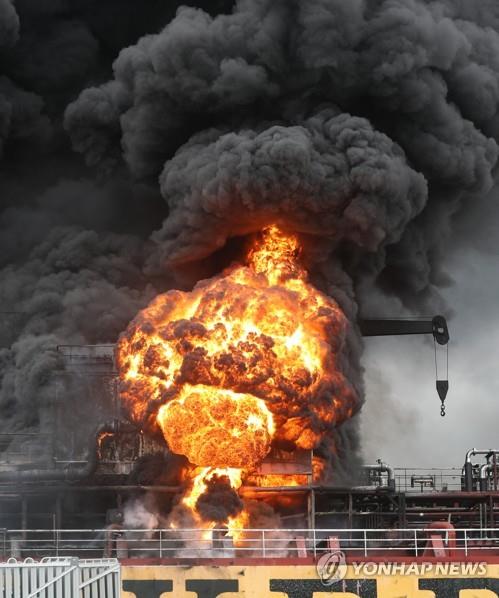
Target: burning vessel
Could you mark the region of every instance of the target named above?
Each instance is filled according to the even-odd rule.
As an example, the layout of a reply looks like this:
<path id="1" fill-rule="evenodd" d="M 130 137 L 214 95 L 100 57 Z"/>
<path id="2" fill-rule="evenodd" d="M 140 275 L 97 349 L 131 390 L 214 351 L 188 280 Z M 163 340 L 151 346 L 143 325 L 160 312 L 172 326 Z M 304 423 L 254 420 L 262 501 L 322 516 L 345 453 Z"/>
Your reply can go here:
<path id="1" fill-rule="evenodd" d="M 449 281 L 443 256 L 467 236 L 475 238 L 489 210 L 481 198 L 496 189 L 499 152 L 499 15 L 493 1 L 409 0 L 273 0 L 201 1 L 178 7 L 175 3 L 91 2 L 0 2 L 0 157 L 3 163 L 0 232 L 0 430 L 0 598 L 58 595 L 139 598 L 190 593 L 209 598 L 229 593 L 258 598 L 274 594 L 308 598 L 327 591 L 390 598 L 431 590 L 439 597 L 497 588 L 497 450 L 470 449 L 462 469 L 410 470 L 360 456 L 359 414 L 364 399 L 362 337 L 383 334 L 429 334 L 444 353 L 444 370 L 437 373 L 437 392 L 445 415 L 447 324 L 442 316 L 419 319 L 411 315 L 448 311 L 440 291 Z M 371 568 L 378 562 L 411 570 Z M 386 314 L 412 319 L 367 320 Z"/>
<path id="2" fill-rule="evenodd" d="M 63 458 L 58 445 L 35 470 L 29 460 L 21 465 L 13 452 L 0 471 L 0 501 L 6 526 L 3 532 L 3 557 L 56 557 L 57 573 L 50 572 L 46 559 L 38 565 L 16 561 L 0 566 L 0 580 L 17 597 L 64 588 L 53 581 L 78 570 L 74 588 L 88 588 L 92 596 L 152 596 L 151 592 L 194 590 L 198 596 L 214 596 L 229 590 L 250 597 L 277 591 L 298 598 L 322 591 L 334 591 L 383 596 L 398 579 L 394 572 L 358 574 L 358 568 L 379 561 L 417 569 L 400 582 L 410 588 L 438 587 L 435 567 L 488 558 L 480 577 L 443 578 L 443 587 L 495 589 L 493 560 L 499 549 L 495 527 L 498 505 L 496 450 L 470 450 L 463 470 L 397 471 L 381 462 L 352 469 L 349 482 L 341 484 L 334 474 L 342 453 L 336 430 L 357 412 L 361 404 L 359 390 L 345 365 L 350 343 L 360 335 L 432 333 L 436 343 L 446 346 L 449 338 L 445 319 L 365 321 L 352 325 L 337 302 L 311 284 L 303 260 L 299 237 L 274 224 L 249 237 L 242 257 L 211 279 L 202 280 L 189 292 L 174 290 L 156 296 L 130 323 L 115 346 L 59 346 L 65 365 L 59 384 L 66 393 L 86 379 L 116 417 L 91 434 L 88 452 L 79 458 Z M 28 568 L 39 568 L 29 582 L 22 580 Z M 485 456 L 486 465 L 473 464 L 474 456 Z M 47 414 L 49 426 L 57 419 L 57 413 Z M 52 517 L 52 530 L 39 522 Z M 88 558 L 74 567 L 74 557 Z"/>

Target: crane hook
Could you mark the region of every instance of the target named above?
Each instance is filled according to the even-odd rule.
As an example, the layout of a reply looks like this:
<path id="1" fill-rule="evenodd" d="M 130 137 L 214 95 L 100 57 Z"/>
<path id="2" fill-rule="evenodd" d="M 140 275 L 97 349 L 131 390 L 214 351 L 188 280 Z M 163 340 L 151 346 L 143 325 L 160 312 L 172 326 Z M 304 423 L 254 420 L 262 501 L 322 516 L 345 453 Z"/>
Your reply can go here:
<path id="1" fill-rule="evenodd" d="M 445 415 L 445 399 L 447 395 L 449 385 L 447 380 L 436 380 L 436 386 L 437 392 L 441 401 L 441 409 L 440 414 L 443 418 Z"/>

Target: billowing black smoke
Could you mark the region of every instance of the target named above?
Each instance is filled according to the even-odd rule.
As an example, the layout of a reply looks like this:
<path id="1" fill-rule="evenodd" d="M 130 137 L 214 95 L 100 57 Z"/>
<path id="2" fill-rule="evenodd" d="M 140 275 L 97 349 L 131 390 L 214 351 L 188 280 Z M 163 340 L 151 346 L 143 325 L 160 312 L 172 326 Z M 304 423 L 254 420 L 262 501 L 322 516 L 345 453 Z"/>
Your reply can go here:
<path id="1" fill-rule="evenodd" d="M 226 522 L 229 517 L 234 517 L 242 511 L 243 507 L 243 503 L 235 490 L 231 487 L 229 478 L 226 476 L 220 476 L 214 475 L 211 479 L 206 482 L 206 489 L 196 502 L 195 509 L 202 519 L 208 522 L 213 521 L 220 523 Z"/>
<path id="2" fill-rule="evenodd" d="M 103 177 L 86 168 L 79 156 L 71 151 L 70 141 L 63 128 L 63 116 L 67 105 L 87 86 L 111 75 L 111 63 L 122 47 L 134 42 L 144 33 L 155 31 L 175 14 L 175 3 L 151 3 L 137 14 L 136 3 L 131 1 L 49 0 L 41 2 L 0 0 L 0 402 L 0 432 L 22 432 L 37 428 L 40 407 L 55 402 L 57 393 L 53 377 L 63 366 L 57 344 L 112 342 L 130 319 L 160 288 L 168 288 L 170 281 L 167 274 L 157 281 L 144 273 L 144 263 L 149 253 L 147 238 L 165 212 L 156 185 L 131 180 L 124 168 L 120 167 Z M 92 430 L 96 424 L 89 417 L 79 421 L 85 435 L 86 424 Z"/>
<path id="3" fill-rule="evenodd" d="M 473 9 L 472 3 L 395 1 L 276 2 L 245 0 L 237 3 L 233 13 L 212 18 L 200 10 L 183 7 L 159 35 L 144 37 L 138 44 L 123 51 L 114 65 L 114 78 L 102 86 L 85 90 L 66 112 L 66 124 L 76 150 L 83 152 L 89 163 L 108 162 L 119 137 L 125 162 L 137 177 L 157 176 L 170 212 L 167 219 L 154 236 L 162 268 L 169 259 L 195 259 L 223 245 L 228 237 L 254 230 L 270 219 L 290 221 L 298 230 L 331 236 L 333 247 L 348 247 L 351 277 L 364 272 L 407 295 L 425 295 L 438 276 L 438 248 L 454 212 L 469 201 L 470 193 L 489 189 L 496 160 L 498 34 L 481 26 L 486 8 Z"/>
<path id="4" fill-rule="evenodd" d="M 181 7 L 174 18 L 174 3 L 145 3 L 81 0 L 75 4 L 59 0 L 40 2 L 0 0 L 0 145 L 3 155 L 0 231 L 0 297 L 2 309 L 24 313 L 14 344 L 0 351 L 0 425 L 22 429 L 37 422 L 37 406 L 52 396 L 51 373 L 59 364 L 54 348 L 58 343 L 113 342 L 132 316 L 156 293 L 174 284 L 171 273 L 212 254 L 230 238 L 253 232 L 269 222 L 280 222 L 317 240 L 309 249 L 313 281 L 337 299 L 352 320 L 360 313 L 383 313 L 383 305 L 429 310 L 440 304 L 438 286 L 447 282 L 441 259 L 457 212 L 473 210 L 476 196 L 494 185 L 499 135 L 499 9 L 493 0 L 249 0 L 197 3 L 198 7 Z M 344 426 L 335 446 L 340 454 L 356 447 L 355 423 Z M 352 368 L 358 371 L 359 344 L 354 335 L 350 341 Z"/>

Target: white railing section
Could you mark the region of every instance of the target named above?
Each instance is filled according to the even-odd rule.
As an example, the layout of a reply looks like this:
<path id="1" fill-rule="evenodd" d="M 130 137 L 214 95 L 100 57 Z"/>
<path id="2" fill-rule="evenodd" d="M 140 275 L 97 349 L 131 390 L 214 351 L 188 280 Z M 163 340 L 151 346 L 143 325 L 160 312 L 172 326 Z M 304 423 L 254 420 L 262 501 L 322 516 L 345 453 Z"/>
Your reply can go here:
<path id="1" fill-rule="evenodd" d="M 45 557 L 38 561 L 30 557 L 21 561 L 11 557 L 4 562 L 0 563 L 0 598 L 118 598 L 121 594 L 121 568 L 118 559 L 79 559 L 75 557 Z"/>
<path id="2" fill-rule="evenodd" d="M 211 529 L 119 529 L 113 528 L 85 530 L 78 529 L 32 530 L 0 530 L 0 558 L 10 558 L 76 557 L 93 559 L 105 557 L 130 558 L 217 558 L 250 557 L 262 558 L 273 557 L 309 557 L 333 550 L 340 550 L 349 555 L 359 558 L 373 556 L 432 556 L 432 537 L 438 536 L 442 537 L 443 549 L 454 556 L 499 553 L 499 528 L 467 529 L 357 529 L 250 529 L 243 530 Z"/>

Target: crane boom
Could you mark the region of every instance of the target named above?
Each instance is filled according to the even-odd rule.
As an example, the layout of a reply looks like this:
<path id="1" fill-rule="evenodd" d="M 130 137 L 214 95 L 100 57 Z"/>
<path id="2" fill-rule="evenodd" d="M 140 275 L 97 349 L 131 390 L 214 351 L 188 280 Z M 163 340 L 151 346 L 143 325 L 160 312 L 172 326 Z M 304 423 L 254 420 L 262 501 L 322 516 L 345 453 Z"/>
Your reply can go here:
<path id="1" fill-rule="evenodd" d="M 430 319 L 362 319 L 358 322 L 361 333 L 364 337 L 381 336 L 425 334 L 432 334 L 436 342 L 440 345 L 447 345 L 450 339 L 446 320 L 443 316 L 437 315 Z M 436 389 L 442 403 L 441 410 L 441 416 L 445 415 L 445 409 L 444 402 L 448 392 L 449 384 L 447 379 L 438 379 L 438 373 L 437 371 Z M 435 362 L 437 365 L 436 355 L 435 353 Z"/>
<path id="2" fill-rule="evenodd" d="M 409 335 L 418 334 L 432 334 L 436 342 L 443 346 L 449 342 L 449 334 L 446 319 L 442 316 L 438 315 L 430 319 L 363 319 L 359 321 L 359 325 L 362 335 L 366 337 L 375 336 Z"/>

